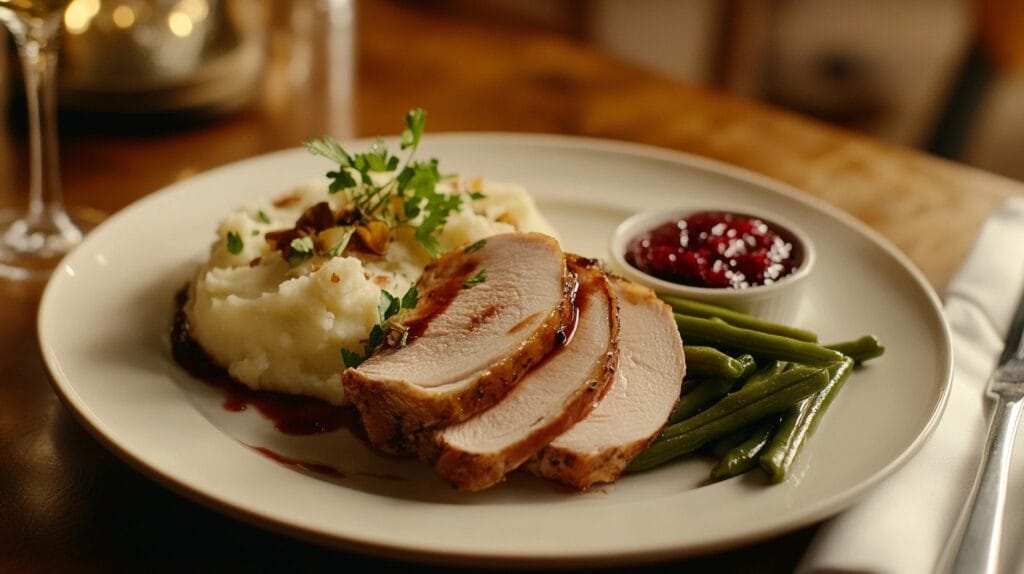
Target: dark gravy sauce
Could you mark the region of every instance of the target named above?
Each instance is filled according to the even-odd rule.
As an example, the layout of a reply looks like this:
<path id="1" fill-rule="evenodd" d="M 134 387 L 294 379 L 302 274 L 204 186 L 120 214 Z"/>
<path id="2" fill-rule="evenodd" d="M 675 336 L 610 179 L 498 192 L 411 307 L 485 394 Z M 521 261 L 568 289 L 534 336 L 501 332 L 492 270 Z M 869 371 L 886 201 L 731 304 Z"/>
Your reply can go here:
<path id="1" fill-rule="evenodd" d="M 193 377 L 221 389 L 225 396 L 223 408 L 228 411 L 237 412 L 246 410 L 251 407 L 273 422 L 276 428 L 283 433 L 293 435 L 306 435 L 330 432 L 342 428 L 348 429 L 355 437 L 364 442 L 366 436 L 356 409 L 352 405 L 338 406 L 315 399 L 267 391 L 256 391 L 234 380 L 224 369 L 213 362 L 199 344 L 192 338 L 184 306 L 187 300 L 187 288 L 180 290 L 176 297 L 176 308 L 171 335 L 173 359 Z"/>

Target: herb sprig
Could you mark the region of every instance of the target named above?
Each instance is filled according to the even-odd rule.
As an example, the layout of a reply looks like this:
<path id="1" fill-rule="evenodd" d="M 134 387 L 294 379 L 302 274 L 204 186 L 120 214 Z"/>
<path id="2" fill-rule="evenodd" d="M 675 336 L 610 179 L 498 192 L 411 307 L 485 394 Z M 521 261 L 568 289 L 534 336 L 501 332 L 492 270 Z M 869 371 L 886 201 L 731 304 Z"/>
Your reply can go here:
<path id="1" fill-rule="evenodd" d="M 486 269 L 480 269 L 480 271 L 473 276 L 466 280 L 464 282 L 462 286 L 465 289 L 469 289 L 486 281 L 488 274 Z"/>
<path id="2" fill-rule="evenodd" d="M 413 109 L 406 115 L 404 128 L 400 136 L 400 149 L 408 152 L 403 163 L 397 155 L 390 154 L 383 140 L 377 140 L 367 152 L 351 155 L 336 141 L 329 137 L 306 142 L 307 149 L 312 153 L 330 160 L 338 165 L 338 169 L 327 172 L 330 194 L 348 190 L 351 195 L 358 219 L 364 223 L 381 219 L 391 226 L 405 224 L 414 228 L 416 240 L 434 257 L 440 254 L 441 246 L 436 236 L 443 228 L 449 215 L 461 207 L 462 198 L 460 194 L 440 194 L 435 188 L 442 178 L 436 158 L 425 161 L 413 161 L 425 128 L 426 112 L 421 109 Z M 384 183 L 376 183 L 372 173 L 389 173 L 395 174 Z M 401 198 L 401 208 L 392 209 L 392 198 Z"/>
<path id="3" fill-rule="evenodd" d="M 293 239 L 290 243 L 290 252 L 288 256 L 288 262 L 290 267 L 294 267 L 304 262 L 312 257 L 315 247 L 313 238 L 308 236 L 304 236 Z"/>
<path id="4" fill-rule="evenodd" d="M 414 284 L 400 299 L 383 288 L 377 306 L 379 322 L 373 326 L 368 336 L 362 354 L 344 348 L 340 349 L 345 368 L 353 368 L 358 366 L 375 352 L 386 341 L 392 341 L 388 336 L 388 330 L 396 323 L 392 320 L 401 311 L 414 308 L 418 302 L 418 290 Z M 402 330 L 396 346 L 403 346 L 406 341 L 407 332 Z"/>
<path id="5" fill-rule="evenodd" d="M 226 243 L 228 251 L 233 255 L 236 255 L 242 252 L 244 248 L 244 243 L 239 232 L 234 230 L 229 230 L 227 233 Z"/>

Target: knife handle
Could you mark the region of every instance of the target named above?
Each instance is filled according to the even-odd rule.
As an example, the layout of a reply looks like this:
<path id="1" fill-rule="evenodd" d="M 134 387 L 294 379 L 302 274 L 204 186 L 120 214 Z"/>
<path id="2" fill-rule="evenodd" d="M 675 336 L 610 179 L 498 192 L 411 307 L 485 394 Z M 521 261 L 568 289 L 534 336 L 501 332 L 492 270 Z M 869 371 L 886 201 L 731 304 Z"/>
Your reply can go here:
<path id="1" fill-rule="evenodd" d="M 1024 406 L 1024 402 L 1018 397 L 1010 399 L 999 395 L 992 417 L 977 476 L 970 496 L 947 547 L 945 559 L 940 562 L 939 572 L 949 571 L 955 574 L 995 574 L 998 569 L 1002 521 L 1007 485 L 1007 480 L 1014 440 Z"/>

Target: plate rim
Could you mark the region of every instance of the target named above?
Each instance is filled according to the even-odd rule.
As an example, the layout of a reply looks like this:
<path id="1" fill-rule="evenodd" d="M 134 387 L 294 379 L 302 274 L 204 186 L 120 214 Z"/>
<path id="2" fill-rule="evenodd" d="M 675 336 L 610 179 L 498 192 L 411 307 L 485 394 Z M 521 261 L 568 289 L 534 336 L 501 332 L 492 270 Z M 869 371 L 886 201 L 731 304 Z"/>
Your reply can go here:
<path id="1" fill-rule="evenodd" d="M 877 246 L 907 271 L 941 328 L 942 356 L 936 371 L 945 375 L 930 417 L 912 442 L 894 459 L 854 487 L 827 497 L 814 506 L 794 513 L 787 524 L 699 545 L 598 554 L 538 553 L 524 555 L 520 552 L 468 552 L 455 549 L 418 548 L 407 545 L 346 537 L 314 530 L 298 521 L 289 522 L 233 504 L 184 481 L 137 457 L 104 432 L 105 425 L 96 420 L 61 369 L 57 357 L 46 341 L 45 323 L 60 280 L 50 278 L 41 296 L 37 318 L 37 337 L 52 387 L 77 420 L 106 447 L 124 461 L 158 483 L 192 500 L 252 525 L 318 544 L 384 557 L 447 565 L 468 565 L 495 564 L 533 566 L 541 565 L 638 564 L 707 553 L 771 538 L 827 518 L 852 505 L 873 487 L 907 463 L 931 436 L 943 414 L 949 399 L 953 373 L 953 356 L 950 329 L 937 294 L 914 263 L 885 237 L 850 214 L 794 186 L 747 169 L 707 157 L 646 144 L 582 136 L 485 131 L 481 132 L 440 132 L 430 134 L 428 141 L 454 142 L 479 140 L 520 145 L 569 148 L 585 151 L 600 151 L 640 158 L 651 158 L 718 175 L 770 190 L 811 209 L 837 219 Z M 300 146 L 241 159 L 202 172 L 154 191 L 125 206 L 101 224 L 99 228 L 127 218 L 161 196 L 195 184 L 195 179 L 212 177 L 224 171 L 245 169 L 269 159 L 305 153 Z M 364 146 L 377 138 L 361 138 L 342 141 L 346 145 Z"/>

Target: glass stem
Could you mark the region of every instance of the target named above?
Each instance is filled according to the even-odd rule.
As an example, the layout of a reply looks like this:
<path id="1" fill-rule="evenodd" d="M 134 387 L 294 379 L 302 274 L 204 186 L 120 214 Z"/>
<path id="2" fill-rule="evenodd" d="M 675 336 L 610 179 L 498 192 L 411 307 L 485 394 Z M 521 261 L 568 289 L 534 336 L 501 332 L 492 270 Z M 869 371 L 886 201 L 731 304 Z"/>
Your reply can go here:
<path id="1" fill-rule="evenodd" d="M 60 19 L 60 14 L 48 18 L 29 22 L 21 32 L 14 34 L 23 69 L 28 120 L 29 156 L 29 201 L 26 220 L 30 230 L 47 231 L 59 227 L 66 215 L 63 211 L 57 138 L 56 97 L 56 70 L 58 53 L 55 45 Z"/>

